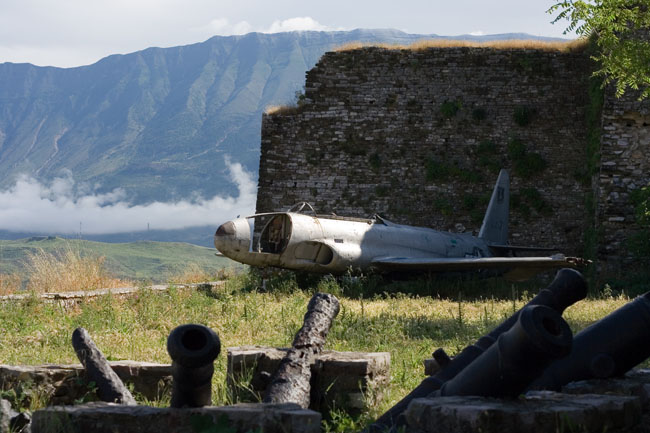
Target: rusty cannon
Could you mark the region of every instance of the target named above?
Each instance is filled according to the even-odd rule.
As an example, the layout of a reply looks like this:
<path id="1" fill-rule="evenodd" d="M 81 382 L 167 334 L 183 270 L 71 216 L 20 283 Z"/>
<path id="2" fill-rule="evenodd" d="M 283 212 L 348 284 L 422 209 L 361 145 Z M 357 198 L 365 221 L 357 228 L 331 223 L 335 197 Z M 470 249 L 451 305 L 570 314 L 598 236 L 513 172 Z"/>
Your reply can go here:
<path id="1" fill-rule="evenodd" d="M 544 305 L 561 314 L 567 307 L 584 298 L 587 293 L 587 285 L 585 279 L 579 272 L 572 269 L 561 269 L 549 286 L 542 290 L 520 310 L 515 313 L 486 335 L 480 338 L 472 345 L 468 346 L 452 359 L 440 348 L 434 353 L 434 357 L 440 366 L 440 370 L 435 374 L 425 379 L 410 393 L 368 427 L 368 431 L 372 433 L 384 432 L 388 430 L 392 431 L 406 424 L 402 414 L 413 399 L 426 397 L 435 393 L 447 382 L 451 380 L 491 347 L 496 342 L 500 335 L 509 330 L 519 319 L 519 315 L 526 307 L 536 305 Z"/>
<path id="2" fill-rule="evenodd" d="M 558 390 L 569 382 L 594 378 L 608 378 L 622 375 L 650 356 L 650 292 L 647 292 L 576 334 L 574 338 L 573 348 L 569 356 L 564 359 L 555 361 L 545 370 L 543 375 L 531 384 L 530 389 L 539 389 Z"/>
<path id="3" fill-rule="evenodd" d="M 175 408 L 188 407 L 198 407 L 211 405 L 211 381 L 214 370 L 214 361 L 220 353 L 220 341 L 218 335 L 211 329 L 205 326 L 196 324 L 187 324 L 176 327 L 167 338 L 167 350 L 172 360 L 172 393 L 170 406 Z"/>

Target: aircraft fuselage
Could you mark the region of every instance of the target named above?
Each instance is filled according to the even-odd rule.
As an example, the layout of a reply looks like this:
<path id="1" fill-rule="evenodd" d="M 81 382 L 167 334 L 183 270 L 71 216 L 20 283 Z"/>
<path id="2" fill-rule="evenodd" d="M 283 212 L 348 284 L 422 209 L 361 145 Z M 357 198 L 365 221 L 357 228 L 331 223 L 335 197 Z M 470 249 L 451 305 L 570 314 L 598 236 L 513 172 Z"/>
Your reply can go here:
<path id="1" fill-rule="evenodd" d="M 347 218 L 332 216 L 312 216 L 301 213 L 282 212 L 261 215 L 266 217 L 267 221 L 257 236 L 249 222 L 259 216 L 235 219 L 220 226 L 215 235 L 215 247 L 228 258 L 250 265 L 262 267 L 271 266 L 312 272 L 340 274 L 351 268 L 366 269 L 375 258 L 389 257 L 430 258 L 466 258 L 491 257 L 492 253 L 484 240 L 471 235 L 437 231 L 433 229 L 395 224 L 380 218 L 372 219 Z"/>

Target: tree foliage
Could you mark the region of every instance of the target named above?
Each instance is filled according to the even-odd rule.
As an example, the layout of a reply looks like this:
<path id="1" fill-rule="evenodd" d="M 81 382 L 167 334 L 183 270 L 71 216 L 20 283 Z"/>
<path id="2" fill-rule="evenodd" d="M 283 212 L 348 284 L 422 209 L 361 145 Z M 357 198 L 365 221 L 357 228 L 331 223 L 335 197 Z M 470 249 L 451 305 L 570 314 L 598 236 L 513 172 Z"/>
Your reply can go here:
<path id="1" fill-rule="evenodd" d="M 578 36 L 583 37 L 595 36 L 599 51 L 592 58 L 600 63 L 600 68 L 594 74 L 604 76 L 604 84 L 614 82 L 616 89 L 616 94 L 619 98 L 628 89 L 640 91 L 639 99 L 644 99 L 650 96 L 650 0 L 564 0 L 556 3 L 548 9 L 548 13 L 558 13 L 552 23 L 567 19 L 569 23 L 564 33 L 575 31 Z"/>

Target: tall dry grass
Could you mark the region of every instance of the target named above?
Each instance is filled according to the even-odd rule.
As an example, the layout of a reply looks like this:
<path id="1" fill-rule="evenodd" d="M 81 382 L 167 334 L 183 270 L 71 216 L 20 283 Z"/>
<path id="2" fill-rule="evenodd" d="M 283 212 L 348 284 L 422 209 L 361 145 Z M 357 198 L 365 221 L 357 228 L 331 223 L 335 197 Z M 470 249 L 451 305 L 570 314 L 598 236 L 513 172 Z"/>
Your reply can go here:
<path id="1" fill-rule="evenodd" d="M 264 111 L 265 115 L 280 115 L 295 114 L 298 110 L 297 105 L 271 105 L 266 107 Z"/>
<path id="2" fill-rule="evenodd" d="M 39 249 L 28 257 L 26 265 L 29 278 L 27 285 L 28 290 L 40 293 L 92 290 L 102 288 L 126 287 L 133 284 L 111 277 L 104 264 L 105 257 L 83 256 L 79 251 L 67 246 L 65 249 L 52 253 Z"/>
<path id="3" fill-rule="evenodd" d="M 378 43 L 350 42 L 333 49 L 333 51 L 345 51 L 356 50 L 368 47 L 376 47 L 391 50 L 410 50 L 417 51 L 432 48 L 454 48 L 461 47 L 484 48 L 489 48 L 505 50 L 516 49 L 532 49 L 544 51 L 550 51 L 569 52 L 581 50 L 585 48 L 588 42 L 584 39 L 571 40 L 566 42 L 530 40 L 506 40 L 479 42 L 444 39 L 419 40 L 409 45 Z"/>
<path id="4" fill-rule="evenodd" d="M 0 274 L 0 296 L 8 295 L 15 293 L 20 290 L 22 281 L 19 275 L 15 274 Z"/>
<path id="5" fill-rule="evenodd" d="M 190 284 L 203 283 L 211 281 L 218 281 L 232 278 L 236 273 L 234 269 L 230 268 L 225 268 L 221 269 L 216 272 L 209 272 L 195 263 L 190 263 L 185 265 L 182 272 L 172 275 L 168 278 L 168 282 L 172 284 Z"/>

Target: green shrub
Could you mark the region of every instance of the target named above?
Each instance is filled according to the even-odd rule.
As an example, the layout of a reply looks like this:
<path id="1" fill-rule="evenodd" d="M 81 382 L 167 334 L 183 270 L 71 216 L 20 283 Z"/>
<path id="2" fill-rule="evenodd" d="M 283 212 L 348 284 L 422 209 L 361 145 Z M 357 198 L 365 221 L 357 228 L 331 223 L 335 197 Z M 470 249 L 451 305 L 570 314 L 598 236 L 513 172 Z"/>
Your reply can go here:
<path id="1" fill-rule="evenodd" d="M 449 166 L 448 164 L 442 163 L 437 160 L 433 157 L 429 157 L 425 162 L 426 181 L 444 180 L 448 178 L 450 173 Z"/>
<path id="2" fill-rule="evenodd" d="M 547 167 L 547 163 L 540 154 L 533 152 L 528 152 L 525 144 L 517 139 L 511 139 L 508 145 L 508 154 L 513 164 L 513 171 L 519 176 L 526 179 L 540 173 Z"/>
<path id="3" fill-rule="evenodd" d="M 519 106 L 515 108 L 513 116 L 515 122 L 520 126 L 526 126 L 531 123 L 536 113 L 536 109 L 526 106 Z"/>
<path id="4" fill-rule="evenodd" d="M 442 103 L 440 110 L 443 117 L 448 119 L 456 116 L 461 107 L 460 103 L 456 101 L 450 101 L 446 100 L 446 101 Z"/>
<path id="5" fill-rule="evenodd" d="M 648 186 L 635 190 L 631 193 L 631 200 L 635 208 L 636 221 L 639 227 L 637 233 L 631 235 L 628 241 L 628 249 L 638 258 L 645 258 L 650 257 L 650 183 Z"/>
<path id="6" fill-rule="evenodd" d="M 549 204 L 544 199 L 539 191 L 533 187 L 528 188 L 522 188 L 521 193 L 522 197 L 525 198 L 526 202 L 531 205 L 533 209 L 540 213 L 544 214 L 548 214 L 551 212 L 551 208 Z"/>
<path id="7" fill-rule="evenodd" d="M 373 171 L 377 171 L 380 169 L 381 165 L 381 159 L 378 153 L 373 153 L 373 154 L 369 156 L 368 161 L 370 166 Z"/>
<path id="8" fill-rule="evenodd" d="M 476 149 L 476 153 L 478 157 L 478 161 L 479 165 L 487 168 L 494 173 L 498 173 L 501 168 L 501 163 L 497 159 L 497 149 L 495 143 L 489 140 L 485 140 L 480 142 Z"/>
<path id="9" fill-rule="evenodd" d="M 514 160 L 518 160 L 523 158 L 526 153 L 526 148 L 525 144 L 521 141 L 514 138 L 509 141 L 507 149 L 509 157 Z"/>
<path id="10" fill-rule="evenodd" d="M 487 114 L 485 109 L 478 107 L 479 108 L 474 108 L 472 112 L 472 118 L 477 121 L 479 122 L 485 119 Z"/>
<path id="11" fill-rule="evenodd" d="M 447 198 L 441 197 L 437 197 L 439 198 L 436 198 L 433 204 L 434 204 L 434 208 L 439 211 L 442 215 L 446 216 L 450 216 L 453 212 L 453 207 L 449 200 Z"/>
<path id="12" fill-rule="evenodd" d="M 375 194 L 379 197 L 384 197 L 388 196 L 389 192 L 390 192 L 390 188 L 386 186 L 382 185 L 379 185 L 375 187 Z"/>

